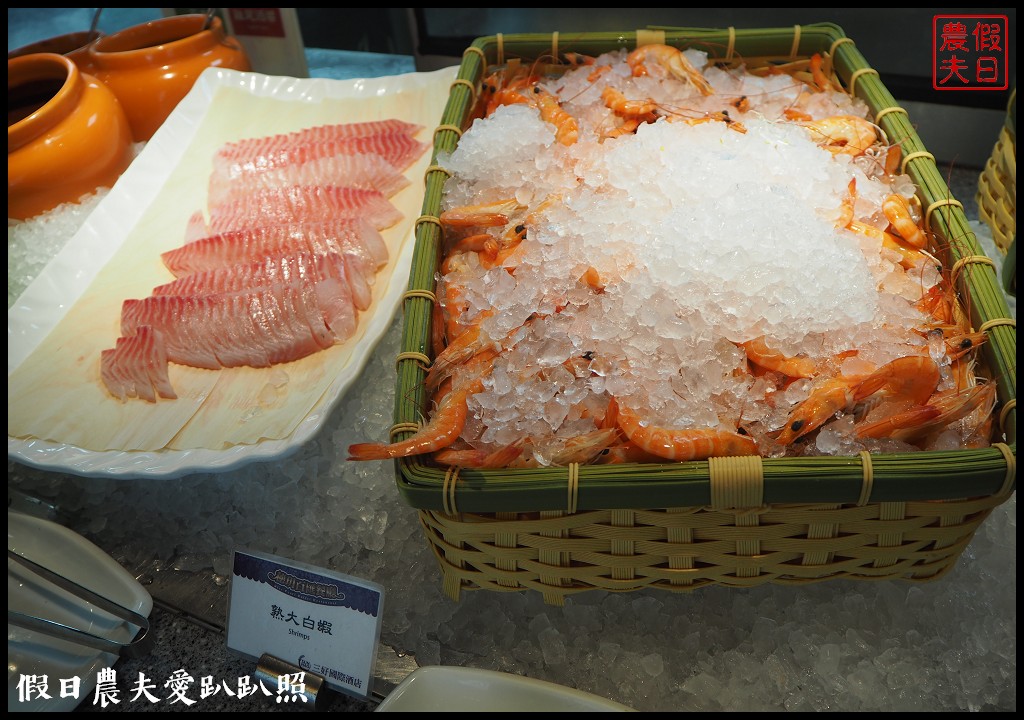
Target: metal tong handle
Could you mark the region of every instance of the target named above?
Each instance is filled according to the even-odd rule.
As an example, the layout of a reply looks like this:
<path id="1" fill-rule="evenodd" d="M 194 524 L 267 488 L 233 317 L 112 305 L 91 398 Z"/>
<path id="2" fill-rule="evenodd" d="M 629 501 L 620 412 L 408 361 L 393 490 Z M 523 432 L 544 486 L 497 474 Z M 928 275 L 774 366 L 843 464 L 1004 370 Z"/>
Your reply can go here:
<path id="1" fill-rule="evenodd" d="M 102 596 L 36 563 L 8 548 L 8 557 L 34 573 L 75 596 L 108 612 L 116 617 L 140 628 L 134 639 L 126 644 L 102 637 L 53 621 L 19 612 L 8 610 L 8 624 L 28 629 L 123 657 L 138 658 L 147 655 L 154 644 L 149 634 L 150 626 L 149 619 Z"/>

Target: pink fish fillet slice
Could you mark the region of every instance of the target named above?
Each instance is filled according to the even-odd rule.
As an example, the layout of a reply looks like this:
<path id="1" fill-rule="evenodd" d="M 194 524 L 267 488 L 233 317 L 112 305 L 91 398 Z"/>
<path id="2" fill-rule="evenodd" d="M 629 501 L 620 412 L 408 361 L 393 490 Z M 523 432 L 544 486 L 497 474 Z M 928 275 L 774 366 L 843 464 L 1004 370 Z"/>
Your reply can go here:
<path id="1" fill-rule="evenodd" d="M 309 162 L 270 169 L 263 172 L 245 173 L 231 180 L 213 172 L 209 185 L 208 206 L 213 207 L 231 202 L 260 191 L 299 185 L 331 185 L 376 190 L 389 198 L 411 182 L 398 170 L 379 155 L 369 154 L 344 154 L 315 159 Z"/>
<path id="2" fill-rule="evenodd" d="M 344 217 L 365 219 L 380 231 L 397 223 L 403 216 L 380 191 L 336 186 L 289 186 L 291 187 L 260 190 L 228 203 L 211 207 L 207 234 L 213 234 L 270 224 L 321 221 Z"/>
<path id="3" fill-rule="evenodd" d="M 119 337 L 115 347 L 101 352 L 101 376 L 104 384 L 112 394 L 121 399 L 138 397 L 154 403 L 158 397 L 173 399 L 177 396 L 169 380 L 167 355 L 161 332 L 149 326 L 140 326 L 132 337 Z"/>
<path id="4" fill-rule="evenodd" d="M 321 158 L 343 155 L 371 154 L 379 156 L 402 173 L 417 160 L 428 146 L 405 133 L 394 132 L 293 145 L 264 150 L 249 158 L 237 160 L 228 158 L 218 152 L 213 159 L 213 174 L 221 181 L 233 181 L 246 174 L 259 173 L 294 165 L 302 165 Z"/>
<path id="5" fill-rule="evenodd" d="M 300 359 L 350 337 L 355 328 L 355 309 L 343 286 L 337 280 L 329 280 L 319 283 L 295 282 L 270 286 L 248 291 L 196 296 L 152 296 L 139 300 L 128 300 L 123 304 L 121 330 L 123 336 L 132 337 L 145 325 L 157 329 L 164 336 L 168 361 L 191 366 L 212 369 L 243 366 L 262 367 Z"/>
<path id="6" fill-rule="evenodd" d="M 280 283 L 307 280 L 317 283 L 330 279 L 336 280 L 347 286 L 357 309 L 367 310 L 372 300 L 372 290 L 367 279 L 358 266 L 356 258 L 335 252 L 319 255 L 307 252 L 298 252 L 294 254 L 277 257 L 269 257 L 259 261 L 218 267 L 186 275 L 172 282 L 154 288 L 152 295 L 173 295 L 180 296 L 213 294 L 248 290 Z"/>
<path id="7" fill-rule="evenodd" d="M 162 254 L 163 263 L 177 277 L 227 266 L 249 264 L 300 253 L 318 255 L 337 253 L 351 259 L 358 270 L 369 279 L 388 261 L 388 250 L 380 233 L 367 222 L 360 219 L 343 218 L 324 223 L 284 223 L 234 231 L 200 238 L 180 247 Z"/>
<path id="8" fill-rule="evenodd" d="M 283 133 L 265 137 L 251 138 L 225 144 L 217 153 L 217 157 L 226 161 L 241 162 L 284 148 L 313 143 L 319 144 L 354 138 L 385 134 L 405 135 L 411 137 L 423 129 L 422 125 L 415 124 L 396 119 L 387 120 L 323 125 L 288 133 Z"/>

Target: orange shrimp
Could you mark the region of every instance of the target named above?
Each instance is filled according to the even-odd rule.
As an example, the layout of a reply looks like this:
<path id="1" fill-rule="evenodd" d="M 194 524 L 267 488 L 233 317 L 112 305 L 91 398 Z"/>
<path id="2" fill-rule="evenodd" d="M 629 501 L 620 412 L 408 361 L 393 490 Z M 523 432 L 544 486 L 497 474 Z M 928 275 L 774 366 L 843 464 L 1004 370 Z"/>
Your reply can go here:
<path id="1" fill-rule="evenodd" d="M 783 445 L 787 445 L 817 429 L 838 413 L 848 410 L 853 405 L 853 387 L 856 381 L 849 378 L 833 378 L 826 381 L 810 394 L 808 398 L 799 404 L 788 416 L 786 424 L 776 437 L 777 442 Z"/>
<path id="2" fill-rule="evenodd" d="M 588 76 L 588 82 L 593 83 L 603 75 L 608 72 L 611 71 L 612 67 L 611 65 L 604 65 L 595 67 Z"/>
<path id="3" fill-rule="evenodd" d="M 745 349 L 749 361 L 760 367 L 778 372 L 792 378 L 808 378 L 813 376 L 815 372 L 815 363 L 807 357 L 789 357 L 768 346 L 763 335 L 739 345 Z"/>
<path id="4" fill-rule="evenodd" d="M 622 124 L 616 128 L 603 132 L 602 139 L 611 139 L 634 133 L 643 122 L 636 118 L 631 118 L 625 120 Z"/>
<path id="5" fill-rule="evenodd" d="M 648 65 L 660 67 L 664 73 L 669 74 L 684 82 L 688 82 L 696 87 L 701 94 L 708 96 L 714 94 L 714 90 L 700 71 L 692 65 L 683 52 L 677 48 L 662 44 L 651 44 L 642 46 L 631 52 L 627 57 L 627 63 L 630 67 L 634 77 L 650 75 Z"/>
<path id="6" fill-rule="evenodd" d="M 831 83 L 823 71 L 823 56 L 819 53 L 814 53 L 810 59 L 810 68 L 815 87 L 822 92 L 831 89 Z"/>
<path id="7" fill-rule="evenodd" d="M 896 359 L 880 367 L 855 386 L 853 394 L 853 402 L 858 402 L 876 394 L 889 398 L 901 398 L 916 404 L 923 404 L 933 395 L 940 379 L 940 371 L 938 365 L 931 358 L 921 355 L 912 355 Z"/>
<path id="8" fill-rule="evenodd" d="M 839 115 L 825 118 L 820 120 L 800 123 L 810 131 L 813 139 L 833 154 L 847 154 L 853 156 L 863 155 L 877 140 L 875 126 L 863 118 L 851 115 Z"/>
<path id="9" fill-rule="evenodd" d="M 451 445 L 461 435 L 468 413 L 467 399 L 482 390 L 484 377 L 489 373 L 494 356 L 482 358 L 468 379 L 452 389 L 442 400 L 430 420 L 410 438 L 389 444 L 377 442 L 350 444 L 348 460 L 357 461 L 391 459 L 435 452 Z"/>
<path id="10" fill-rule="evenodd" d="M 702 460 L 712 457 L 747 455 L 758 455 L 756 443 L 748 436 L 729 431 L 713 429 L 675 429 L 643 424 L 641 419 L 632 409 L 618 406 L 618 424 L 629 440 L 643 450 L 659 457 L 676 461 Z"/>
<path id="11" fill-rule="evenodd" d="M 676 114 L 668 114 L 665 116 L 669 122 L 681 122 L 693 126 L 709 122 L 724 122 L 729 129 L 744 134 L 747 132 L 746 127 L 740 122 L 733 120 L 726 111 L 719 111 L 715 112 L 707 112 L 703 117 L 691 118 Z"/>
<path id="12" fill-rule="evenodd" d="M 514 197 L 486 203 L 452 208 L 441 213 L 439 219 L 443 226 L 450 228 L 492 227 L 500 227 L 506 225 L 509 221 L 509 215 L 527 206 L 521 205 Z"/>
<path id="13" fill-rule="evenodd" d="M 578 139 L 578 125 L 576 119 L 563 109 L 554 95 L 535 88 L 536 103 L 544 120 L 554 125 L 556 129 L 556 140 L 561 144 L 567 146 L 573 145 Z"/>
<path id="14" fill-rule="evenodd" d="M 596 61 L 595 57 L 573 52 L 567 52 L 563 54 L 563 56 L 573 69 L 583 66 L 587 66 L 594 65 Z"/>
<path id="15" fill-rule="evenodd" d="M 887 176 L 891 177 L 897 174 L 902 158 L 902 151 L 900 145 L 891 145 L 886 149 L 884 165 L 884 171 Z"/>
<path id="16" fill-rule="evenodd" d="M 917 443 L 976 412 L 980 415 L 979 426 L 991 413 L 996 401 L 996 383 L 987 383 L 959 391 L 947 391 L 934 395 L 926 405 L 918 405 L 908 410 L 872 423 L 859 425 L 854 432 L 858 438 L 890 438 Z"/>
<path id="17" fill-rule="evenodd" d="M 983 332 L 971 332 L 969 333 L 961 333 L 946 337 L 944 341 L 950 360 L 958 360 L 967 354 L 975 350 L 987 341 L 987 335 Z"/>
<path id="18" fill-rule="evenodd" d="M 917 405 L 905 411 L 888 416 L 874 422 L 859 424 L 855 430 L 855 434 L 858 439 L 880 439 L 884 438 L 905 439 L 922 427 L 929 423 L 933 422 L 942 414 L 940 409 L 930 405 Z"/>
<path id="19" fill-rule="evenodd" d="M 504 105 L 525 104 L 532 104 L 530 98 L 517 89 L 508 88 L 504 88 L 495 92 L 488 104 L 487 113 L 489 115 L 493 113 L 497 108 Z"/>
<path id="20" fill-rule="evenodd" d="M 597 458 L 617 439 L 619 432 L 617 428 L 607 428 L 595 430 L 572 438 L 561 441 L 550 454 L 547 464 L 551 466 L 563 467 L 572 463 L 585 464 L 591 463 Z M 512 465 L 514 467 L 536 467 L 540 464 L 534 457 L 517 459 Z"/>
<path id="21" fill-rule="evenodd" d="M 499 105 L 529 102 L 519 91 L 537 82 L 540 77 L 530 73 L 519 65 L 510 65 L 497 71 L 485 78 L 481 85 L 480 97 L 473 111 L 473 118 L 490 116 Z"/>
<path id="22" fill-rule="evenodd" d="M 475 252 L 479 253 L 485 251 L 488 243 L 494 241 L 494 237 L 488 234 L 477 234 L 462 238 L 452 245 L 450 252 L 454 254 L 469 252 Z"/>
<path id="23" fill-rule="evenodd" d="M 952 325 L 954 313 L 951 297 L 952 293 L 948 290 L 943 288 L 941 283 L 930 288 L 915 305 L 918 310 L 930 315 L 939 323 L 945 325 Z"/>
<path id="24" fill-rule="evenodd" d="M 471 468 L 488 469 L 498 469 L 507 467 L 515 461 L 523 452 L 523 439 L 492 451 L 469 448 L 459 450 L 448 448 L 442 449 L 434 454 L 435 461 L 440 464 Z"/>
<path id="25" fill-rule="evenodd" d="M 922 262 L 933 258 L 921 250 L 906 247 L 897 240 L 892 234 L 856 220 L 852 220 L 847 224 L 847 229 L 880 242 L 885 249 L 896 253 L 900 256 L 899 264 L 905 269 L 909 269 Z"/>
<path id="26" fill-rule="evenodd" d="M 650 453 L 629 440 L 625 440 L 604 450 L 595 462 L 599 464 L 648 463 L 659 463 L 664 462 L 665 458 Z"/>
<path id="27" fill-rule="evenodd" d="M 651 100 L 628 100 L 623 93 L 616 89 L 609 86 L 602 91 L 601 98 L 607 108 L 619 115 L 628 118 L 653 117 L 658 105 Z"/>
<path id="28" fill-rule="evenodd" d="M 797 110 L 793 108 L 786 108 L 783 113 L 785 119 L 796 122 L 808 122 L 813 120 L 812 116 L 806 113 Z"/>
<path id="29" fill-rule="evenodd" d="M 431 322 L 431 348 L 432 352 L 435 357 L 444 349 L 446 342 L 446 338 L 444 312 L 444 308 L 440 302 L 435 302 L 432 307 Z"/>
<path id="30" fill-rule="evenodd" d="M 907 242 L 916 248 L 920 249 L 926 247 L 927 241 L 925 233 L 913 219 L 908 201 L 900 195 L 894 193 L 887 196 L 883 202 L 882 208 L 885 216 L 897 234 Z"/>
<path id="31" fill-rule="evenodd" d="M 425 378 L 425 387 L 431 391 L 437 388 L 443 380 L 450 376 L 455 368 L 463 364 L 478 354 L 489 349 L 495 349 L 501 346 L 482 331 L 479 324 L 480 320 L 493 314 L 493 310 L 486 310 L 479 315 L 475 324 L 453 339 L 443 351 L 436 356 Z"/>

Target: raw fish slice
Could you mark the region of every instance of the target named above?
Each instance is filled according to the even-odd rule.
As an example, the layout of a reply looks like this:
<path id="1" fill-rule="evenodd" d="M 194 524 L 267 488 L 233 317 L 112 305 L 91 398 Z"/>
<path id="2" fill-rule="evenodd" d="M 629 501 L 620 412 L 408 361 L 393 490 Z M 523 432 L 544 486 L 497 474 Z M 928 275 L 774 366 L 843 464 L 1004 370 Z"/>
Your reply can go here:
<path id="1" fill-rule="evenodd" d="M 185 235 L 185 242 L 188 243 L 209 235 L 208 229 L 203 211 L 196 211 L 190 217 L 187 224 Z"/>
<path id="2" fill-rule="evenodd" d="M 336 318 L 342 332 L 350 331 L 345 315 L 339 313 L 339 303 L 344 302 L 344 293 L 338 290 L 337 281 L 326 281 L 332 290 L 329 299 L 323 299 L 314 283 L 298 281 L 248 291 L 200 296 L 153 296 L 139 300 L 126 300 L 122 308 L 121 333 L 129 338 L 143 326 L 153 326 L 164 335 L 168 360 L 181 364 L 212 369 L 246 365 L 257 367 L 300 359 L 335 343 L 340 337 L 328 324 L 328 317 Z"/>
<path id="3" fill-rule="evenodd" d="M 356 123 L 323 125 L 292 132 L 263 137 L 246 139 L 226 144 L 218 150 L 216 157 L 227 161 L 238 162 L 250 160 L 283 148 L 312 143 L 326 143 L 366 136 L 386 134 L 396 134 L 412 136 L 422 130 L 423 126 L 395 119 Z"/>
<path id="4" fill-rule="evenodd" d="M 302 252 L 286 256 L 266 258 L 262 261 L 221 267 L 184 276 L 176 280 L 153 289 L 152 295 L 203 295 L 232 292 L 307 279 L 315 282 L 332 277 L 344 277 L 344 257 L 337 253 L 319 256 Z"/>
<path id="5" fill-rule="evenodd" d="M 324 320 L 339 342 L 343 342 L 354 334 L 357 326 L 357 315 L 352 293 L 346 283 L 337 278 L 330 278 L 313 285 L 314 301 L 315 305 L 322 310 Z"/>
<path id="6" fill-rule="evenodd" d="M 306 252 L 299 252 L 294 254 L 277 257 L 269 257 L 257 262 L 219 267 L 186 275 L 174 281 L 154 288 L 152 295 L 175 295 L 182 296 L 234 292 L 304 279 L 308 279 L 315 283 L 333 280 L 340 282 L 345 292 L 351 295 L 352 300 L 358 310 L 367 310 L 372 300 L 372 291 L 365 276 L 356 266 L 358 262 L 355 258 L 334 252 L 318 255 Z"/>
<path id="7" fill-rule="evenodd" d="M 235 161 L 216 154 L 213 161 L 214 175 L 225 180 L 233 181 L 246 174 L 264 172 L 272 169 L 304 164 L 320 158 L 342 155 L 372 154 L 380 156 L 398 170 L 404 172 L 426 149 L 427 145 L 403 133 L 382 133 L 376 135 L 294 145 L 268 150 L 248 159 Z"/>
<path id="8" fill-rule="evenodd" d="M 253 263 L 300 253 L 319 255 L 338 253 L 348 258 L 365 277 L 370 278 L 388 261 L 388 249 L 379 232 L 365 220 L 344 218 L 328 222 L 296 223 L 269 225 L 219 234 L 202 238 L 161 255 L 166 267 L 177 277 L 225 266 Z"/>
<path id="9" fill-rule="evenodd" d="M 209 207 L 217 206 L 264 189 L 271 189 L 299 185 L 331 185 L 376 190 L 389 198 L 411 182 L 398 170 L 377 154 L 347 154 L 319 158 L 306 163 L 270 169 L 265 171 L 244 173 L 235 178 L 229 178 L 216 172 L 211 175 L 208 197 Z"/>
<path id="10" fill-rule="evenodd" d="M 122 400 L 137 397 L 154 402 L 158 396 L 172 400 L 177 396 L 170 382 L 168 372 L 168 358 L 161 333 L 149 326 L 140 326 L 134 336 L 118 338 L 115 348 L 101 351 L 101 376 L 105 385 L 112 394 Z"/>
<path id="11" fill-rule="evenodd" d="M 380 191 L 336 186 L 289 186 L 291 187 L 261 190 L 225 204 L 211 207 L 208 226 L 210 235 L 268 224 L 323 221 L 345 217 L 365 219 L 378 229 L 386 229 L 402 219 L 402 215 Z"/>
<path id="12" fill-rule="evenodd" d="M 364 311 L 368 309 L 372 303 L 372 289 L 371 285 L 375 278 L 373 274 L 364 272 L 362 263 L 351 255 L 346 255 L 344 267 L 345 271 L 345 279 L 351 293 L 353 303 L 358 310 Z"/>

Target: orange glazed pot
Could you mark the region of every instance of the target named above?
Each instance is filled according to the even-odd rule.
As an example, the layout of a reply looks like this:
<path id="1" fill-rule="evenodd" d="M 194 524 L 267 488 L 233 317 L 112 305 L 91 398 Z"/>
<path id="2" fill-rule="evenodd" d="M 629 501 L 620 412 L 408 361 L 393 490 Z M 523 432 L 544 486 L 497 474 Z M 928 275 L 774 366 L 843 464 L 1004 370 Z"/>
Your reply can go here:
<path id="1" fill-rule="evenodd" d="M 114 94 L 94 77 L 82 73 L 71 59 L 63 55 L 40 53 L 8 59 L 8 217 L 21 220 L 33 217 L 66 202 L 74 202 L 100 187 L 111 187 L 132 160 L 132 140 L 127 118 Z"/>
<path id="2" fill-rule="evenodd" d="M 84 30 L 51 37 L 9 51 L 8 59 L 30 54 L 43 53 L 53 53 L 65 55 L 75 61 L 81 71 L 90 73 L 88 47 L 93 41 L 102 36 L 103 32 Z"/>
<path id="3" fill-rule="evenodd" d="M 189 91 L 202 71 L 209 67 L 219 67 L 247 71 L 251 69 L 247 55 L 237 39 L 226 36 L 221 19 L 214 17 L 209 28 L 203 31 L 206 15 L 194 14 L 168 17 L 130 27 L 103 37 L 92 44 L 88 50 L 93 73 L 111 89 L 122 103 L 136 141 L 148 141 L 177 105 Z"/>

